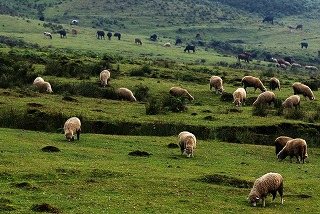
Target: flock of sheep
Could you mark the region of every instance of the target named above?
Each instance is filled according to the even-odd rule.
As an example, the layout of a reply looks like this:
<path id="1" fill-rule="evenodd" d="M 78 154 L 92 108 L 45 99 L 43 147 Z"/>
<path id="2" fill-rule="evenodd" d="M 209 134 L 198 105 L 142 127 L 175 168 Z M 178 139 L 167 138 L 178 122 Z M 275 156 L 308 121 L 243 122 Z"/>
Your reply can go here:
<path id="1" fill-rule="evenodd" d="M 256 180 L 249 194 L 248 200 L 255 206 L 262 198 L 262 206 L 265 207 L 265 201 L 268 194 L 273 194 L 272 203 L 276 196 L 277 192 L 279 192 L 281 199 L 281 203 L 283 203 L 283 179 L 281 175 L 277 173 L 267 173 Z M 257 98 L 252 106 L 256 106 L 264 104 L 270 104 L 275 101 L 275 94 L 272 92 L 267 90 L 259 78 L 251 76 L 244 76 L 241 81 L 243 88 L 236 89 L 233 94 L 234 104 L 239 107 L 243 105 L 245 101 L 248 87 L 253 87 L 255 92 L 259 88 L 262 92 Z M 307 156 L 307 145 L 306 141 L 300 138 L 293 139 L 286 136 L 280 136 L 275 140 L 276 154 L 279 161 L 284 160 L 288 155 L 290 158 L 290 162 L 292 162 L 292 158 L 296 157 L 296 163 L 304 163 Z M 301 83 L 296 82 L 292 86 L 295 94 L 287 98 L 282 104 L 284 108 L 300 107 L 300 98 L 297 94 L 301 94 L 311 100 L 315 99 L 313 93 L 309 87 Z M 181 154 L 185 153 L 188 158 L 192 157 L 196 146 L 196 136 L 188 131 L 181 131 L 178 136 L 178 143 L 181 150 Z M 71 117 L 64 123 L 64 135 L 68 141 L 74 141 L 74 135 L 77 134 L 77 140 L 80 140 L 81 123 L 80 119 L 76 117 Z M 217 94 L 222 94 L 224 91 L 222 78 L 213 75 L 210 79 L 210 92 L 214 87 Z M 37 77 L 33 83 L 39 90 L 53 93 L 50 83 L 45 81 L 42 77 Z M 190 101 L 194 100 L 194 98 L 186 89 L 178 87 L 172 87 L 169 92 L 172 96 L 185 96 Z M 126 88 L 118 88 L 117 93 L 119 98 L 133 102 L 137 101 L 132 92 Z M 107 86 L 110 78 L 110 73 L 107 69 L 100 72 L 100 82 L 103 87 Z M 277 87 L 280 91 L 280 81 L 274 77 L 270 79 L 270 89 L 274 91 Z"/>

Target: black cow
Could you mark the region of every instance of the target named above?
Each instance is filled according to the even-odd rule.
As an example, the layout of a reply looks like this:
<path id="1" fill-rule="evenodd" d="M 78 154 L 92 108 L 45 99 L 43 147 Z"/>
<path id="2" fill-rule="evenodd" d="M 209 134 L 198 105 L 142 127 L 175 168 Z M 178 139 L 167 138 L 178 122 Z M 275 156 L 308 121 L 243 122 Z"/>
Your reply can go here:
<path id="1" fill-rule="evenodd" d="M 66 31 L 63 29 L 59 31 L 60 37 L 61 38 L 68 37 L 66 35 Z"/>
<path id="2" fill-rule="evenodd" d="M 112 34 L 113 33 L 109 32 L 107 34 L 108 39 L 111 40 Z"/>
<path id="3" fill-rule="evenodd" d="M 187 50 L 189 54 L 190 52 L 190 50 L 192 50 L 194 54 L 195 50 L 195 46 L 191 45 L 187 45 L 184 50 L 185 53 Z"/>
<path id="4" fill-rule="evenodd" d="M 291 58 L 292 57 L 287 56 L 286 55 L 283 59 L 291 64 L 295 61 Z"/>
<path id="5" fill-rule="evenodd" d="M 305 47 L 306 49 L 308 47 L 308 43 L 306 42 L 302 42 L 301 44 L 301 48 Z"/>
<path id="6" fill-rule="evenodd" d="M 103 31 L 97 31 L 97 38 L 99 39 L 103 39 L 101 38 L 105 39 L 105 32 Z"/>
<path id="7" fill-rule="evenodd" d="M 114 36 L 118 38 L 119 41 L 121 38 L 121 33 L 114 33 Z"/>
<path id="8" fill-rule="evenodd" d="M 154 34 L 150 36 L 150 40 L 153 41 L 157 41 L 157 36 L 158 35 Z"/>
<path id="9" fill-rule="evenodd" d="M 275 19 L 271 16 L 268 16 L 263 19 L 263 23 L 266 22 L 271 22 L 269 23 L 274 24 L 273 19 Z"/>
<path id="10" fill-rule="evenodd" d="M 179 37 L 177 40 L 176 38 L 176 42 L 175 45 L 178 46 L 178 45 L 181 46 L 182 45 L 182 41 Z"/>
<path id="11" fill-rule="evenodd" d="M 244 61 L 249 63 L 250 56 L 251 57 L 253 56 L 249 53 L 241 53 L 243 54 L 239 54 L 237 58 L 238 58 L 238 62 L 240 62 L 240 59 L 244 60 Z"/>

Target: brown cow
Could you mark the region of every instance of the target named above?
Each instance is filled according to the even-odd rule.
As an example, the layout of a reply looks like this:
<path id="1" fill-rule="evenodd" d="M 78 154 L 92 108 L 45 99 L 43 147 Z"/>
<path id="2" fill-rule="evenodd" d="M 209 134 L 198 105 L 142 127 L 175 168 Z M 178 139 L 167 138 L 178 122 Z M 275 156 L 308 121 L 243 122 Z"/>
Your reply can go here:
<path id="1" fill-rule="evenodd" d="M 78 34 L 77 30 L 76 29 L 72 29 L 72 35 L 74 36 Z"/>
<path id="2" fill-rule="evenodd" d="M 239 54 L 237 58 L 238 58 L 238 62 L 240 62 L 240 59 L 244 60 L 244 61 L 249 63 L 249 59 L 252 55 L 249 53 L 241 53 L 243 54 Z"/>
<path id="3" fill-rule="evenodd" d="M 300 25 L 297 25 L 296 29 L 298 30 L 298 29 L 302 30 L 303 29 L 303 25 L 302 24 L 298 24 Z"/>
<path id="4" fill-rule="evenodd" d="M 139 44 L 142 45 L 142 42 L 140 38 L 135 38 L 135 44 Z"/>

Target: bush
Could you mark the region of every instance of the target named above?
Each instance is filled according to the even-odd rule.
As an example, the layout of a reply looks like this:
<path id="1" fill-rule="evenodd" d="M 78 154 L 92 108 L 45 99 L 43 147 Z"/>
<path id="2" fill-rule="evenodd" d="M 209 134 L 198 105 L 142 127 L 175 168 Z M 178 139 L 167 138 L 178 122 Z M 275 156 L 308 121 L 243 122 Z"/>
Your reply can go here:
<path id="1" fill-rule="evenodd" d="M 267 108 L 268 104 L 263 103 L 259 104 L 261 105 L 253 106 L 253 115 L 256 116 L 266 117 L 267 115 Z"/>
<path id="2" fill-rule="evenodd" d="M 149 98 L 148 102 L 146 104 L 146 113 L 150 115 L 151 113 L 152 115 L 164 113 L 168 111 L 177 112 L 183 111 L 187 109 L 186 104 L 186 98 L 183 96 L 179 97 L 175 97 L 170 95 L 163 96 L 159 95 L 159 96 Z"/>
<path id="3" fill-rule="evenodd" d="M 148 96 L 149 88 L 147 86 L 139 85 L 134 87 L 136 88 L 134 95 L 135 94 L 136 99 L 140 101 L 146 101 L 149 95 Z"/>
<path id="4" fill-rule="evenodd" d="M 287 108 L 289 109 L 285 109 L 284 112 L 284 117 L 287 119 L 291 119 L 296 120 L 303 119 L 305 115 L 303 111 L 302 110 L 297 108 L 298 109 L 294 108 Z"/>

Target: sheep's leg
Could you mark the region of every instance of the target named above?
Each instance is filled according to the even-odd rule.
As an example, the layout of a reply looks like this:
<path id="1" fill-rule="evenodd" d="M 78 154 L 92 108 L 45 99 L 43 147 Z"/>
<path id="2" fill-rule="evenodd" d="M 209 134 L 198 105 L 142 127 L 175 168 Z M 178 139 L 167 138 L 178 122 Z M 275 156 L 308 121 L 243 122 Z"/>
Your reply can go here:
<path id="1" fill-rule="evenodd" d="M 276 191 L 272 191 L 269 193 L 271 193 L 273 197 L 272 198 L 271 204 L 272 202 L 273 204 L 276 196 Z"/>
<path id="2" fill-rule="evenodd" d="M 77 140 L 81 139 L 80 138 L 80 130 L 77 130 L 76 134 L 77 132 Z"/>
<path id="3" fill-rule="evenodd" d="M 280 198 L 282 205 L 284 201 L 283 198 L 283 187 L 282 187 L 278 189 L 279 194 L 281 198 L 281 200 Z"/>
<path id="4" fill-rule="evenodd" d="M 265 197 L 262 197 L 262 207 L 265 207 L 265 203 L 266 199 Z"/>

